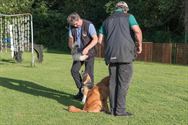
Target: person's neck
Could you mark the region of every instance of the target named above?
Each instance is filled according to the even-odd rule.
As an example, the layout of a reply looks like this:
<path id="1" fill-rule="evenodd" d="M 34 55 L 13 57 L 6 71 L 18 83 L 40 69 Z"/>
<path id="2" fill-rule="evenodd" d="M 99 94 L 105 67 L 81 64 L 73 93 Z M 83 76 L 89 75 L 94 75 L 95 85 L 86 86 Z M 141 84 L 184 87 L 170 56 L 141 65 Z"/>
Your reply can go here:
<path id="1" fill-rule="evenodd" d="M 119 8 L 114 11 L 116 12 L 123 12 L 123 9 Z"/>
<path id="2" fill-rule="evenodd" d="M 80 19 L 80 27 L 81 27 L 83 23 L 83 19 Z"/>

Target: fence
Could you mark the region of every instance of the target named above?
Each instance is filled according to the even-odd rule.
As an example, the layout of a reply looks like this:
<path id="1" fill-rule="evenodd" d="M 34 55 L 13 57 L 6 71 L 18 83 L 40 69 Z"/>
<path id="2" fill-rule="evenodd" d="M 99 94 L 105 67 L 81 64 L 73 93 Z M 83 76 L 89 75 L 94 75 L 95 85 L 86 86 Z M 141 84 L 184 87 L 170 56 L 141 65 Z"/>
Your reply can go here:
<path id="1" fill-rule="evenodd" d="M 143 50 L 141 54 L 139 55 L 138 56 L 136 60 L 150 62 L 156 62 L 172 64 L 179 64 L 188 65 L 188 44 L 178 43 L 160 43 L 144 42 L 143 45 Z M 103 46 L 99 45 L 96 46 L 97 53 L 97 57 L 104 57 L 104 50 Z"/>
<path id="2" fill-rule="evenodd" d="M 176 57 L 175 60 L 176 58 L 176 63 L 179 64 L 186 64 L 187 66 L 188 62 L 188 44 L 176 44 L 176 48 L 175 46 L 176 50 Z"/>

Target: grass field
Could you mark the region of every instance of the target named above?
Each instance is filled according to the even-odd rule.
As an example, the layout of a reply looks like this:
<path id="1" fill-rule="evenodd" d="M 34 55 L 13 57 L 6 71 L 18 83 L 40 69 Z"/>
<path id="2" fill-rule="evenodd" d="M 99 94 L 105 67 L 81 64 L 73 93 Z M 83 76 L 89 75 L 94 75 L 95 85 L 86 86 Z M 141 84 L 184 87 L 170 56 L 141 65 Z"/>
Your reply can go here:
<path id="1" fill-rule="evenodd" d="M 13 61 L 7 53 L 0 53 L 0 125 L 188 125 L 188 66 L 172 65 L 154 63 L 134 62 L 134 76 L 129 91 L 127 99 L 127 110 L 135 114 L 131 117 L 114 117 L 104 113 L 70 113 L 66 110 L 68 105 L 74 105 L 78 107 L 82 107 L 82 104 L 72 98 L 77 91 L 76 87 L 70 74 L 70 69 L 72 62 L 70 55 L 59 53 L 44 53 L 44 61 L 42 64 L 36 63 L 34 68 L 30 67 L 30 53 L 24 53 L 24 63 L 18 64 Z M 109 73 L 107 67 L 104 63 L 103 59 L 96 59 L 95 64 L 95 82 L 97 82 Z"/>

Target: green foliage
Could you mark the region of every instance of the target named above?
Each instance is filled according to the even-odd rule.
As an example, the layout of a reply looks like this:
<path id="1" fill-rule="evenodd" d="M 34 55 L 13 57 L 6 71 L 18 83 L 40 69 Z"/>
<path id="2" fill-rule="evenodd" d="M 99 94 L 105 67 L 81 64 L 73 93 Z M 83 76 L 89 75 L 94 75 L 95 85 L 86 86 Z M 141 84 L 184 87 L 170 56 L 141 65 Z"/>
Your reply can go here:
<path id="1" fill-rule="evenodd" d="M 139 24 L 143 31 L 145 37 L 143 38 L 147 41 L 151 41 L 149 40 L 160 42 L 164 42 L 170 40 L 168 39 L 172 39 L 172 41 L 178 42 L 182 42 L 184 38 L 182 35 L 184 31 L 184 0 L 135 0 L 126 0 L 127 3 L 130 9 L 129 13 L 133 14 L 136 18 Z M 111 14 L 115 7 L 114 6 L 117 1 L 118 0 L 110 0 L 106 5 L 106 12 Z M 172 35 L 176 35 L 177 37 L 181 37 L 178 41 L 174 41 L 177 39 L 173 39 Z"/>
<path id="2" fill-rule="evenodd" d="M 69 14 L 73 12 L 78 12 L 82 18 L 92 21 L 98 30 L 98 29 L 106 17 L 115 10 L 115 5 L 118 0 L 72 0 L 12 0 L 0 0 L 0 13 L 6 14 L 25 13 L 29 12 L 33 14 L 34 24 L 34 40 L 36 43 L 40 43 L 49 48 L 59 49 L 67 51 L 67 27 L 68 27 L 66 19 Z M 170 41 L 181 42 L 185 39 L 182 34 L 184 34 L 184 0 L 126 0 L 130 10 L 129 12 L 135 16 L 140 26 L 143 31 L 144 39 L 147 41 L 153 41 L 162 42 L 172 40 Z"/>
<path id="3" fill-rule="evenodd" d="M 74 12 L 78 12 L 81 16 L 83 18 L 91 21 L 97 26 L 95 27 L 99 27 L 102 23 L 102 22 L 106 17 L 107 16 L 105 12 L 104 6 L 105 4 L 108 0 L 98 1 L 100 0 L 86 0 L 88 1 L 82 0 L 65 0 L 64 2 L 65 6 L 64 7 L 63 12 L 67 14 L 67 17 L 70 13 Z"/>
<path id="4" fill-rule="evenodd" d="M 117 0 L 113 1 L 109 1 L 109 2 L 105 4 L 105 8 L 107 13 L 112 14 L 115 9 L 115 5 L 117 1 Z"/>
<path id="5" fill-rule="evenodd" d="M 66 17 L 61 13 L 54 13 L 54 11 L 48 11 L 47 15 L 36 15 L 34 19 L 35 22 L 34 27 L 36 32 L 34 37 L 36 41 L 36 43 L 38 43 L 46 45 L 46 47 L 51 48 L 57 48 L 61 49 L 66 50 L 67 43 L 63 43 L 66 42 L 67 42 L 67 35 L 66 22 L 63 20 L 66 20 Z"/>
<path id="6" fill-rule="evenodd" d="M 145 32 L 144 35 L 144 41 L 158 43 L 183 43 L 184 41 L 184 34 L 180 34 L 178 35 L 171 32 L 160 30 L 154 30 L 151 32 Z"/>
<path id="7" fill-rule="evenodd" d="M 41 43 L 45 45 L 46 47 L 59 49 L 67 51 L 68 50 L 67 45 L 67 29 L 68 25 L 66 21 L 67 16 L 71 13 L 74 12 L 78 12 L 81 16 L 83 18 L 91 21 L 98 27 L 100 26 L 106 15 L 103 5 L 104 5 L 106 0 L 102 1 L 103 2 L 99 1 L 87 0 L 89 1 L 81 0 L 67 0 L 63 1 L 49 1 L 43 2 L 45 1 L 40 1 L 35 2 L 33 10 L 35 36 L 34 38 L 36 41 L 36 43 Z"/>
<path id="8" fill-rule="evenodd" d="M 1 0 L 0 3 L 1 7 L 0 5 L 0 12 L 4 14 L 11 14 L 26 13 L 31 12 L 33 2 L 35 1 L 33 0 L 18 0 L 20 1 L 16 0 Z"/>
<path id="9" fill-rule="evenodd" d="M 35 3 L 33 10 L 34 24 L 34 31 L 35 29 L 34 38 L 36 43 L 39 43 L 44 45 L 49 48 L 54 48 L 63 50 L 67 51 L 67 38 L 66 40 L 67 32 L 66 25 L 67 25 L 66 21 L 66 17 L 62 12 L 54 10 L 50 10 L 47 4 L 47 2 L 42 1 L 39 3 Z"/>

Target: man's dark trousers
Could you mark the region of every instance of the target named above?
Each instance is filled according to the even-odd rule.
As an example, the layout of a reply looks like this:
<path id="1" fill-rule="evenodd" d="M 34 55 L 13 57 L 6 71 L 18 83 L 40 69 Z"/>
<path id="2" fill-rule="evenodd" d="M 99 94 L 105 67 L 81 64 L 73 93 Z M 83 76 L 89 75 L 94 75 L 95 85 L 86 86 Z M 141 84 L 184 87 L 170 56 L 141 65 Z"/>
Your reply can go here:
<path id="1" fill-rule="evenodd" d="M 133 72 L 133 68 L 132 63 L 111 63 L 110 65 L 109 63 L 110 80 L 109 91 L 110 89 L 110 101 L 111 113 L 112 115 L 121 114 L 126 112 L 126 97 L 129 86 L 132 76 Z"/>
<path id="2" fill-rule="evenodd" d="M 94 74 L 93 76 L 94 70 L 94 57 L 90 57 L 85 61 L 74 61 L 72 65 L 71 72 L 73 78 L 75 82 L 78 89 L 81 89 L 82 85 L 82 81 L 81 76 L 79 72 L 81 68 L 82 65 L 85 64 L 85 72 L 88 73 L 91 78 L 92 82 L 92 87 L 94 83 L 93 84 L 94 80 Z"/>

